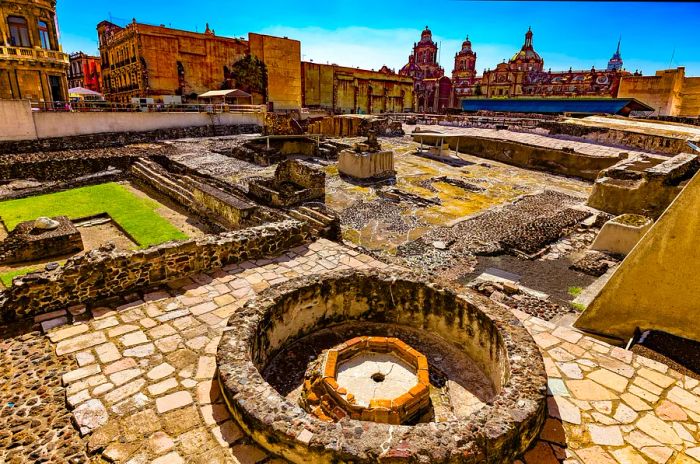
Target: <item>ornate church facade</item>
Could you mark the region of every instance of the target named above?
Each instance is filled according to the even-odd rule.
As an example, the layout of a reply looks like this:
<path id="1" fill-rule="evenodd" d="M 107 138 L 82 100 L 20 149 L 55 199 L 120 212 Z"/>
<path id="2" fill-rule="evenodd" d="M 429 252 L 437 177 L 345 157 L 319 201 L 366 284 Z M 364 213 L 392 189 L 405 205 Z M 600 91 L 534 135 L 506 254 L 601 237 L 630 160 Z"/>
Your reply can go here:
<path id="1" fill-rule="evenodd" d="M 455 54 L 451 80 L 447 77 L 437 61 L 438 46 L 432 39 L 432 32 L 426 27 L 421 36 L 421 41 L 415 44 L 408 63 L 401 69 L 400 74 L 414 77 L 416 112 L 443 112 L 448 108 L 459 108 L 461 100 L 471 98 L 563 97 L 616 97 L 621 78 L 632 74 L 624 70 L 619 44 L 606 69 L 595 69 L 559 71 L 546 70 L 543 58 L 535 51 L 532 30 L 528 28 L 522 48 L 509 59 L 497 65 L 495 69 L 486 69 L 482 76 L 477 76 L 476 67 L 477 56 L 468 37 L 462 44 L 461 50 Z"/>
<path id="2" fill-rule="evenodd" d="M 427 27 L 422 31 L 420 41 L 413 46 L 413 52 L 409 57 L 408 63 L 401 68 L 399 75 L 414 78 L 414 110 L 421 112 L 443 112 L 450 106 L 452 87 L 450 79 L 444 74 L 444 70 L 438 63 L 438 46 L 432 39 L 432 31 Z"/>

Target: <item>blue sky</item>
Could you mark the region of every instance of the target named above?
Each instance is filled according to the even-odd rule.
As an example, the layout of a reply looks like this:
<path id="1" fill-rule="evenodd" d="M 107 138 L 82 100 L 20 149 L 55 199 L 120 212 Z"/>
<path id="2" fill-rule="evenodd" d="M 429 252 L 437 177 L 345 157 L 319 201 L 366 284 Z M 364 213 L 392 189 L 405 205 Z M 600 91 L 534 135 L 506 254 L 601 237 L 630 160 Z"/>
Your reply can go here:
<path id="1" fill-rule="evenodd" d="M 545 60 L 545 68 L 556 70 L 604 67 L 615 49 L 618 37 L 622 36 L 622 54 L 626 70 L 640 69 L 647 75 L 668 67 L 686 66 L 686 75 L 700 76 L 700 3 L 608 2 L 562 2 L 454 1 L 432 0 L 322 2 L 313 0 L 301 2 L 259 0 L 246 2 L 161 0 L 131 0 L 86 2 L 82 0 L 58 0 L 58 17 L 64 51 L 71 52 L 81 50 L 92 53 L 97 52 L 96 23 L 111 16 L 116 23 L 129 22 L 133 17 L 142 22 L 202 32 L 207 21 L 218 35 L 246 37 L 248 32 L 259 32 L 301 40 L 303 59 L 376 69 L 384 64 L 397 69 L 404 65 L 424 26 L 429 25 L 436 41 L 440 43 L 440 62 L 450 74 L 454 55 L 468 34 L 476 53 L 478 73 L 512 56 L 522 45 L 528 26 L 533 28 L 535 48 Z"/>

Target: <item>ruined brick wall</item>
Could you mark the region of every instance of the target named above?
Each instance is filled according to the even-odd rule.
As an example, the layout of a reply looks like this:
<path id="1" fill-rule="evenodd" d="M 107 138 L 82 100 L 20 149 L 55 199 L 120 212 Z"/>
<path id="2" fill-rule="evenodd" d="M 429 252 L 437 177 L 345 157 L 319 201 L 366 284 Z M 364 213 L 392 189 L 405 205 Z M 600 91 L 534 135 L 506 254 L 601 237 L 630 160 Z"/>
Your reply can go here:
<path id="1" fill-rule="evenodd" d="M 131 155 L 120 155 L 105 157 L 62 158 L 53 158 L 26 156 L 17 157 L 16 163 L 10 156 L 0 160 L 0 179 L 35 179 L 39 181 L 63 181 L 104 171 L 111 167 L 115 168 L 121 171 L 126 171 L 131 164 L 139 158 Z M 70 185 L 71 189 L 79 185 Z"/>
<path id="2" fill-rule="evenodd" d="M 211 125 L 191 127 L 184 127 L 138 132 L 123 132 L 101 133 L 63 137 L 46 138 L 37 140 L 7 141 L 0 141 L 0 155 L 6 154 L 85 149 L 115 147 L 138 143 L 144 143 L 167 139 L 229 135 L 248 133 L 257 133 L 261 131 L 261 126 L 253 124 L 246 124 L 242 125 L 228 125 L 216 126 L 217 130 L 215 133 L 215 126 Z"/>
<path id="3" fill-rule="evenodd" d="M 250 33 L 249 38 L 249 51 L 251 55 L 263 61 L 267 69 L 267 100 L 272 103 L 274 111 L 283 110 L 299 110 L 301 106 L 301 90 L 302 86 L 301 77 L 301 45 L 299 41 L 290 39 Z"/>
<path id="4" fill-rule="evenodd" d="M 34 230 L 34 221 L 23 222 L 17 225 L 4 241 L 0 242 L 0 262 L 5 264 L 29 262 L 41 259 L 72 254 L 83 250 L 83 245 L 81 235 L 79 231 L 66 216 L 52 218 L 60 223 L 59 227 L 53 230 Z"/>
<path id="5" fill-rule="evenodd" d="M 632 132 L 606 128 L 585 126 L 577 124 L 573 124 L 551 121 L 543 121 L 538 124 L 539 128 L 546 129 L 550 135 L 562 135 L 571 136 L 593 141 L 597 143 L 619 146 L 624 146 L 636 149 L 641 149 L 645 151 L 670 155 L 675 155 L 687 150 L 686 140 L 682 138 L 670 137 Z"/>
<path id="6" fill-rule="evenodd" d="M 306 243 L 312 238 L 304 223 L 290 220 L 258 227 L 185 241 L 171 242 L 137 251 L 121 252 L 104 249 L 91 251 L 85 255 L 69 259 L 66 264 L 54 271 L 27 275 L 16 279 L 10 288 L 0 293 L 0 313 L 4 320 L 32 316 L 75 304 L 86 303 L 156 285 L 175 279 L 220 268 L 226 265 L 279 254 L 285 250 Z"/>

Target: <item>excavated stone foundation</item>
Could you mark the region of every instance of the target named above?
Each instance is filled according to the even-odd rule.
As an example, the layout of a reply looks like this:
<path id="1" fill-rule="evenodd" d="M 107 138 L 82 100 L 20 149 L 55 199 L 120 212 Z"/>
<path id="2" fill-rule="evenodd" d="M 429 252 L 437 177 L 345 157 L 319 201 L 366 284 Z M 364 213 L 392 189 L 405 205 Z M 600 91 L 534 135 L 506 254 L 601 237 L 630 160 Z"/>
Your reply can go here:
<path id="1" fill-rule="evenodd" d="M 545 415 L 546 379 L 542 358 L 531 336 L 511 313 L 474 293 L 459 294 L 429 282 L 424 276 L 397 269 L 330 273 L 298 279 L 268 289 L 232 316 L 219 347 L 217 359 L 220 383 L 229 408 L 243 429 L 257 442 L 268 450 L 294 462 L 368 462 L 493 463 L 508 462 L 523 452 L 538 434 Z M 358 335 L 368 349 L 382 340 L 389 340 L 414 355 L 424 356 L 425 360 L 407 363 L 406 370 L 429 382 L 429 405 L 437 413 L 409 426 L 377 422 L 381 415 L 367 414 L 364 420 L 353 419 L 351 415 L 323 418 L 301 407 L 296 400 L 303 389 L 297 377 L 309 365 L 320 363 L 324 378 L 344 373 L 343 368 L 328 369 L 329 354 L 344 352 Z M 439 391 L 451 382 L 465 395 L 474 394 L 477 398 L 468 414 L 451 414 L 449 400 L 441 405 Z M 327 381 L 340 401 L 348 400 L 340 381 Z M 393 404 L 375 402 L 374 406 L 392 410 Z M 427 362 L 429 379 L 419 374 Z M 458 371 L 471 371 L 473 382 Z M 287 359 L 286 369 L 280 369 L 279 359 Z M 469 366 L 465 369 L 450 369 L 449 365 Z M 469 398 L 456 396 L 453 404 Z"/>

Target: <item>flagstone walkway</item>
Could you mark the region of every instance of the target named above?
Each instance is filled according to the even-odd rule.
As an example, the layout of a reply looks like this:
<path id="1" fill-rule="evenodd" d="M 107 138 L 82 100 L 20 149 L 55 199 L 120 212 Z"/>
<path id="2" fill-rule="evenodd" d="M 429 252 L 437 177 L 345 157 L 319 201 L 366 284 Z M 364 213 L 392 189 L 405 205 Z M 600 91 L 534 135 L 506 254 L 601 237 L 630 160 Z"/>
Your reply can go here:
<path id="1" fill-rule="evenodd" d="M 345 268 L 384 267 L 382 263 L 337 243 L 320 240 L 308 246 L 296 248 L 275 259 L 257 260 L 227 267 L 214 273 L 171 282 L 168 288 L 132 297 L 131 302 L 115 307 L 99 307 L 84 315 L 81 306 L 57 313 L 43 323 L 48 327 L 76 319 L 81 321 L 49 329 L 48 336 L 58 358 L 76 361 L 76 368 L 61 373 L 69 408 L 93 458 L 118 463 L 235 463 L 282 462 L 248 440 L 230 416 L 212 379 L 216 371 L 215 354 L 228 317 L 252 296 L 271 285 L 299 276 Z M 526 464 L 566 463 L 617 464 L 656 463 L 682 464 L 700 463 L 700 387 L 698 381 L 670 370 L 667 366 L 518 312 L 543 352 L 549 379 L 549 416 L 536 446 L 522 458 Z"/>

